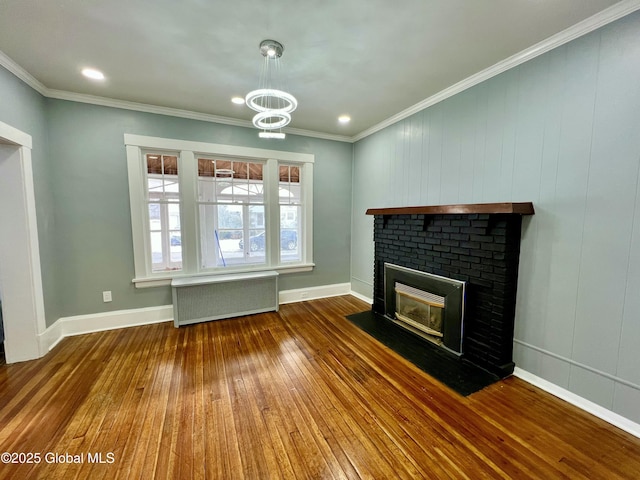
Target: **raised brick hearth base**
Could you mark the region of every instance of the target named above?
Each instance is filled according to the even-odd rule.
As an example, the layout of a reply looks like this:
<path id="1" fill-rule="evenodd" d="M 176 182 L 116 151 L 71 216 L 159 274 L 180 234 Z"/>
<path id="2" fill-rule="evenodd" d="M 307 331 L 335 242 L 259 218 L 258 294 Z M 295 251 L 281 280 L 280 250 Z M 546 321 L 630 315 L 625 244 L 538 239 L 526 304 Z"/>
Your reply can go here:
<path id="1" fill-rule="evenodd" d="M 507 376 L 513 372 L 514 364 L 512 359 L 514 322 L 522 217 L 517 213 L 428 214 L 414 213 L 374 214 L 375 267 L 374 274 L 374 312 L 384 315 L 384 262 L 467 282 L 463 340 L 463 358 L 501 377 Z"/>

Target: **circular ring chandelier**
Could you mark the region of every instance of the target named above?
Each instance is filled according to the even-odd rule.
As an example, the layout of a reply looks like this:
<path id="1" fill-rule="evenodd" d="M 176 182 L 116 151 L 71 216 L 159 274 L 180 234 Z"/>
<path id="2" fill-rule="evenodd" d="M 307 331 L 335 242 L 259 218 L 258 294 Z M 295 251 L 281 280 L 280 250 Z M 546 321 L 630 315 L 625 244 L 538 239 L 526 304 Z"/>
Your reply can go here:
<path id="1" fill-rule="evenodd" d="M 245 100 L 248 107 L 258 112 L 273 111 L 293 112 L 297 107 L 297 100 L 290 94 L 281 90 L 264 88 L 252 91 L 247 94 Z M 272 108 L 273 103 L 274 104 L 279 106 L 276 108 Z"/>
<path id="2" fill-rule="evenodd" d="M 269 110 L 260 112 L 253 117 L 253 123 L 256 128 L 271 130 L 281 128 L 287 125 L 291 120 L 291 116 L 287 112 L 280 110 Z"/>
<path id="3" fill-rule="evenodd" d="M 279 60 L 284 50 L 282 44 L 274 40 L 265 40 L 260 43 L 260 52 L 264 58 L 259 88 L 248 93 L 244 99 L 247 106 L 258 113 L 253 118 L 253 126 L 266 131 L 280 129 L 289 124 L 291 120 L 291 113 L 297 108 L 298 103 L 295 97 L 280 88 L 278 75 L 280 71 Z M 278 135 L 270 138 L 284 138 L 284 132 Z"/>

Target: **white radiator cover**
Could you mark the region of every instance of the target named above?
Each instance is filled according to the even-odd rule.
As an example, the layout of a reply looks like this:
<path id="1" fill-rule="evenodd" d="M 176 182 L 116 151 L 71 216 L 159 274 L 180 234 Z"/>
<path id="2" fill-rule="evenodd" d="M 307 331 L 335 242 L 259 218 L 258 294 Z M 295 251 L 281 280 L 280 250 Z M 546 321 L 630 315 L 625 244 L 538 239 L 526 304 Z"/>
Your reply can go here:
<path id="1" fill-rule="evenodd" d="M 278 311 L 278 288 L 277 283 L 278 273 L 274 271 L 259 272 L 173 279 L 172 288 L 174 323 L 176 327 L 205 321 L 222 319 L 270 311 Z"/>

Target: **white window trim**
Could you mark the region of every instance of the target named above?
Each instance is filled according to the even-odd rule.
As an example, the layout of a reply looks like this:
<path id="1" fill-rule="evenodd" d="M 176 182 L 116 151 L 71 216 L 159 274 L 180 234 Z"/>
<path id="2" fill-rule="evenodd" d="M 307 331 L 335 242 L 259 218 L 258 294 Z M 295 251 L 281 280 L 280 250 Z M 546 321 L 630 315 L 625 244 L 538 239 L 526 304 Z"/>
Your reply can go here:
<path id="1" fill-rule="evenodd" d="M 133 283 L 139 288 L 169 285 L 172 279 L 188 277 L 245 272 L 275 270 L 281 273 L 292 273 L 312 270 L 315 265 L 313 261 L 313 190 L 313 165 L 315 158 L 313 154 L 290 152 L 256 148 L 198 142 L 128 134 L 124 134 L 124 142 L 126 147 L 129 184 L 135 275 Z M 270 263 L 258 265 L 245 265 L 230 267 L 214 271 L 210 270 L 200 270 L 197 260 L 198 256 L 198 237 L 196 230 L 196 210 L 181 204 L 181 211 L 183 270 L 175 273 L 160 272 L 152 273 L 150 263 L 150 241 L 147 237 L 144 182 L 145 174 L 142 152 L 148 148 L 165 152 L 174 152 L 179 156 L 180 168 L 198 168 L 195 161 L 196 155 L 210 155 L 269 161 L 277 161 L 300 165 L 304 173 L 301 175 L 304 211 L 303 218 L 305 234 L 301 252 L 301 262 L 279 264 L 277 259 L 272 259 Z M 180 187 L 181 195 L 196 197 L 196 185 L 187 185 L 181 181 Z M 277 201 L 266 208 L 273 208 L 272 216 L 279 207 Z M 277 232 L 271 231 L 272 236 L 277 239 Z M 194 233 L 185 235 L 186 230 Z"/>

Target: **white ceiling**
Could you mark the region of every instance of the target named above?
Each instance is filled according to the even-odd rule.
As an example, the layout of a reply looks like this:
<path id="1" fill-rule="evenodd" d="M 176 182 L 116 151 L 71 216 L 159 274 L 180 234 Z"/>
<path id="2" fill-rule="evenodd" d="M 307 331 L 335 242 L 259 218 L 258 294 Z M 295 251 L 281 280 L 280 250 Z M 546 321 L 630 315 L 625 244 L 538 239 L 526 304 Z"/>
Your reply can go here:
<path id="1" fill-rule="evenodd" d="M 636 2 L 609 0 L 359 0 L 236 0 L 232 1 L 196 0 L 0 0 L 0 51 L 54 95 L 64 99 L 63 91 L 251 121 L 253 110 L 230 103 L 231 96 L 243 96 L 257 86 L 262 57 L 257 47 L 262 40 L 272 38 L 284 44 L 285 52 L 282 58 L 289 88 L 300 102 L 289 127 L 331 135 L 352 137 L 459 82 L 518 53 L 610 7 L 608 11 Z M 79 74 L 86 65 L 100 69 L 107 77 L 104 82 L 91 82 Z M 348 113 L 353 119 L 347 126 L 338 124 L 337 116 Z"/>

